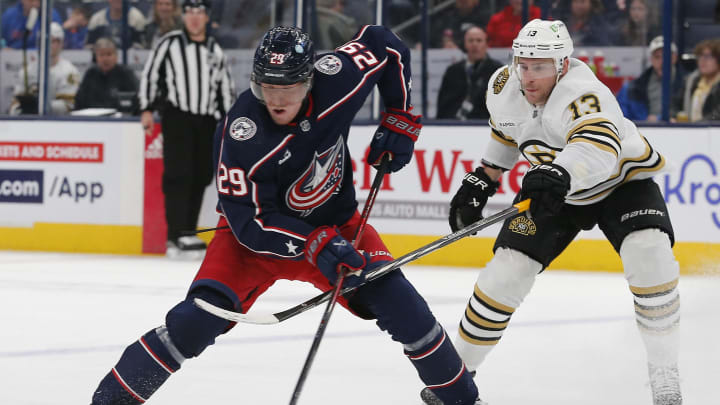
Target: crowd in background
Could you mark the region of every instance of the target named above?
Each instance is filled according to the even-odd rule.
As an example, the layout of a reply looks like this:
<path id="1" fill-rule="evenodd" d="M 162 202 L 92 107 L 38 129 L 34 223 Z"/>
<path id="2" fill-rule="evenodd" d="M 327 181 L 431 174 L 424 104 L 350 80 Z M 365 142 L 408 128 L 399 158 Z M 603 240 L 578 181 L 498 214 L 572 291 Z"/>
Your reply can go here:
<path id="1" fill-rule="evenodd" d="M 509 48 L 523 24 L 523 0 L 429 1 L 429 44 L 431 48 L 454 48 L 462 50 L 466 58 L 447 67 L 438 96 L 436 118 L 465 119 L 487 119 L 484 96 L 488 78 L 500 62 L 487 57 L 487 48 Z M 577 48 L 585 46 L 629 46 L 646 47 L 648 67 L 639 77 L 625 83 L 618 95 L 626 114 L 634 120 L 655 121 L 659 115 L 662 62 L 658 44 L 652 40 L 662 34 L 662 0 L 528 0 L 527 18 L 560 19 L 565 22 Z M 118 62 L 116 53 L 123 48 L 152 49 L 167 32 L 183 28 L 179 0 L 130 1 L 127 11 L 127 29 L 123 30 L 123 0 L 71 0 L 55 2 L 51 20 L 60 27 L 63 42 L 54 61 L 60 61 L 60 49 L 90 49 L 96 64 L 85 74 L 89 83 L 96 82 L 113 70 L 114 96 L 137 90 L 137 79 L 133 80 Z M 712 38 L 701 38 L 697 43 L 685 43 L 685 53 L 696 59 L 696 64 L 681 64 L 675 43 L 673 53 L 671 117 L 680 121 L 695 121 L 720 118 L 720 84 L 718 43 Z M 213 0 L 208 31 L 224 49 L 253 49 L 263 31 L 272 24 L 292 24 L 294 1 Z M 317 0 L 313 6 L 310 31 L 319 49 L 331 49 L 349 40 L 361 25 L 373 22 L 373 4 L 359 0 Z M 37 45 L 39 21 L 31 31 L 24 31 L 29 10 L 40 5 L 40 0 L 0 0 L 2 8 L 2 42 L 4 47 L 34 49 Z M 409 45 L 419 49 L 422 42 L 420 19 L 421 4 L 419 0 L 386 0 L 386 23 Z M 107 95 L 75 82 L 75 89 L 80 88 L 78 101 L 68 103 L 66 91 L 56 93 L 65 98 L 65 108 L 53 109 L 54 113 L 90 106 L 117 106 L 119 101 L 102 101 Z M 720 27 L 720 0 L 698 0 L 687 13 L 690 22 Z M 15 112 L 28 109 L 18 108 L 25 101 L 20 96 L 13 104 Z M 27 93 L 29 86 L 23 78 L 19 94 Z M 55 26 L 53 40 L 61 34 Z M 68 67 L 66 62 L 51 65 Z"/>

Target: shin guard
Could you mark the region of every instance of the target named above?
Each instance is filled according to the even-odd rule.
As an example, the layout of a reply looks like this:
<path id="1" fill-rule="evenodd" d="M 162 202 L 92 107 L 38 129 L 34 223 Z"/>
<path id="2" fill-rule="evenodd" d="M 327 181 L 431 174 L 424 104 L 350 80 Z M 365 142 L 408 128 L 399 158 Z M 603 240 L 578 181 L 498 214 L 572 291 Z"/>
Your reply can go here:
<path id="1" fill-rule="evenodd" d="M 125 349 L 119 361 L 103 379 L 94 394 L 92 400 L 92 405 L 132 405 L 144 403 L 174 372 L 178 370 L 185 359 L 198 356 L 206 347 L 213 344 L 215 338 L 226 331 L 232 326 L 229 321 L 214 316 L 192 305 L 193 297 L 201 297 L 209 302 L 224 308 L 232 308 L 231 302 L 221 294 L 211 289 L 199 289 L 190 293 L 187 299 L 181 302 L 169 311 L 166 318 L 166 326 L 162 326 L 150 331 Z"/>
<path id="2" fill-rule="evenodd" d="M 405 345 L 405 353 L 416 368 L 421 379 L 430 390 L 446 405 L 473 405 L 478 397 L 478 392 L 471 375 L 467 370 L 448 337 L 440 325 L 436 324 L 428 334 L 420 340 L 412 344 Z"/>
<path id="3" fill-rule="evenodd" d="M 92 398 L 92 405 L 127 405 L 142 404 L 166 381 L 169 376 L 180 368 L 181 363 L 184 359 L 170 341 L 170 346 L 166 345 L 165 340 L 169 341 L 165 327 L 160 327 L 146 333 L 137 341 L 126 348 L 118 362 L 100 383 Z"/>

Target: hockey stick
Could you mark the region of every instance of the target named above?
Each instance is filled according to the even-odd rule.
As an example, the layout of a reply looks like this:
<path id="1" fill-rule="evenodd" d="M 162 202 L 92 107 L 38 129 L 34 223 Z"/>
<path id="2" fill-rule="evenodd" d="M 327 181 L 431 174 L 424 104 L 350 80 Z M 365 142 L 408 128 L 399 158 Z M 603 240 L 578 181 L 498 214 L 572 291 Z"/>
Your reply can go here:
<path id="1" fill-rule="evenodd" d="M 365 282 L 355 287 L 344 288 L 341 293 L 343 295 L 402 266 L 461 239 L 487 227 L 495 223 L 500 222 L 518 213 L 524 212 L 529 208 L 530 199 L 518 203 L 486 218 L 480 220 L 466 227 L 423 246 L 392 261 L 368 273 Z M 194 301 L 198 307 L 221 318 L 237 322 L 269 325 L 278 323 L 300 314 L 319 305 L 329 299 L 332 291 L 327 291 L 289 309 L 271 314 L 244 314 L 223 309 L 198 298 Z"/>
<path id="2" fill-rule="evenodd" d="M 342 288 L 343 282 L 349 270 L 343 267 L 337 279 L 329 301 L 324 312 L 312 343 L 302 370 L 297 382 L 293 393 L 289 405 L 295 405 L 299 399 L 303 386 L 311 367 L 329 321 Z M 376 197 L 389 166 L 389 159 L 388 155 L 384 155 L 376 174 L 365 202 L 361 216 L 361 220 L 356 230 L 352 241 L 353 247 L 357 248 L 360 240 L 364 232 L 365 227 Z"/>

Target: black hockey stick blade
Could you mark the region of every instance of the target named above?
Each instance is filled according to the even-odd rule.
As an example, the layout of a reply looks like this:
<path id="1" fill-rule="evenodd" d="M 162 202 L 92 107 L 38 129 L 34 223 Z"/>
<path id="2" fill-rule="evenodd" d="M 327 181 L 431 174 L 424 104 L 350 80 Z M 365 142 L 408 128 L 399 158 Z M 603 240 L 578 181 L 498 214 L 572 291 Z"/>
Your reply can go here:
<path id="1" fill-rule="evenodd" d="M 402 266 L 485 228 L 519 213 L 527 211 L 530 205 L 530 199 L 520 202 L 497 213 L 476 222 L 451 234 L 445 236 L 404 255 L 368 273 L 364 283 L 352 288 L 344 288 L 340 294 L 345 294 Z M 221 318 L 236 322 L 267 325 L 279 323 L 300 314 L 325 302 L 331 297 L 333 290 L 325 292 L 291 308 L 280 312 L 269 314 L 247 314 L 226 310 L 218 307 L 198 298 L 194 298 L 195 305 L 204 310 Z"/>

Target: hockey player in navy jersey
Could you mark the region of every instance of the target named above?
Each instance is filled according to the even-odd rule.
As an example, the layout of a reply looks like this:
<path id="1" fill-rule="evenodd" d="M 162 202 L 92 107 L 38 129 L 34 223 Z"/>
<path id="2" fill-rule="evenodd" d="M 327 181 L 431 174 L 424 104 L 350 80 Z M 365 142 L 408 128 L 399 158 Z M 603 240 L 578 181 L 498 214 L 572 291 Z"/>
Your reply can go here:
<path id="1" fill-rule="evenodd" d="M 654 405 L 680 405 L 682 401 L 677 364 L 680 305 L 678 289 L 679 267 L 671 248 L 674 236 L 666 205 L 658 186 L 651 178 L 665 168 L 665 160 L 624 116 L 613 94 L 582 61 L 571 58 L 573 43 L 562 21 L 544 21 L 537 19 L 526 24 L 513 42 L 513 63 L 497 70 L 491 78 L 486 99 L 490 115 L 491 138 L 482 159 L 482 166 L 465 175 L 461 186 L 451 202 L 449 220 L 453 231 L 480 219 L 487 200 L 497 191 L 502 173 L 512 168 L 521 155 L 532 165 L 524 177 L 518 199 L 531 198 L 530 217 L 523 214 L 507 219 L 494 245 L 494 257 L 479 274 L 469 303 L 462 316 L 455 345 L 469 369 L 474 371 L 500 340 L 513 314 L 530 290 L 536 278 L 571 242 L 580 231 L 598 226 L 620 256 L 629 288 L 632 293 L 637 324 L 647 352 L 647 362 Z M 430 391 L 424 389 L 421 395 L 427 404 L 442 404 Z"/>
<path id="2" fill-rule="evenodd" d="M 352 40 L 316 61 L 311 38 L 298 28 L 275 27 L 267 32 L 256 51 L 250 89 L 241 94 L 215 133 L 214 156 L 220 227 L 230 227 L 217 231 L 185 299 L 167 313 L 165 324 L 150 331 L 128 347 L 94 392 L 93 405 L 144 403 L 186 360 L 195 357 L 235 324 L 203 311 L 192 303 L 196 297 L 229 310 L 244 312 L 278 279 L 309 281 L 321 290 L 329 290 L 337 278 L 340 265 L 357 271 L 346 277 L 344 286 L 360 283 L 368 270 L 393 259 L 375 230 L 368 224 L 356 250 L 349 241 L 359 223 L 352 167 L 347 142 L 351 121 L 377 83 L 386 107 L 379 127 L 371 138 L 368 162 L 377 164 L 383 155 L 390 155 L 390 171 L 398 171 L 410 161 L 420 127 L 420 117 L 410 113 L 410 51 L 393 33 L 381 26 L 364 26 Z M 398 270 L 358 288 L 355 293 L 338 301 L 362 319 L 376 319 L 377 325 L 401 345 L 422 380 L 446 404 L 469 405 L 480 404 L 477 388 L 448 338 L 423 299 Z"/>

